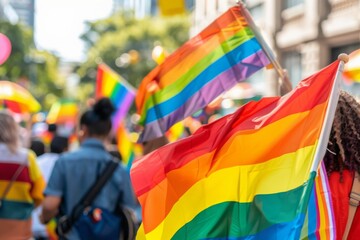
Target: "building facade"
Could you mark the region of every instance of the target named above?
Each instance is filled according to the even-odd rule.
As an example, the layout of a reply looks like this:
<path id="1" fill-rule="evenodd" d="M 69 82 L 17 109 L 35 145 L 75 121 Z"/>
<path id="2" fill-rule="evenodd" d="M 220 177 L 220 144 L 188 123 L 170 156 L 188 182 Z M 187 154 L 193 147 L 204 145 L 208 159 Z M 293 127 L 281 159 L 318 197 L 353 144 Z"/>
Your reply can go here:
<path id="1" fill-rule="evenodd" d="M 248 8 L 258 26 L 261 30 L 265 39 L 272 48 L 277 56 L 283 68 L 288 71 L 291 82 L 295 85 L 302 79 L 324 67 L 336 59 L 339 54 L 343 52 L 348 54 L 355 50 L 360 48 L 360 20 L 359 16 L 360 8 L 360 0 L 252 0 L 246 2 Z M 194 26 L 192 30 L 193 36 L 219 15 L 226 11 L 229 7 L 235 5 L 234 1 L 212 0 L 197 0 L 195 4 L 194 19 Z M 271 71 L 265 71 L 266 84 L 264 95 L 275 95 L 278 88 L 277 83 L 277 75 Z M 360 84 L 355 83 L 351 85 L 345 85 L 342 87 L 360 97 Z"/>
<path id="2" fill-rule="evenodd" d="M 29 27 L 34 30 L 35 16 L 35 0 L 8 0 L 8 1 L 12 8 L 16 13 L 19 19 L 19 21 L 23 23 Z"/>

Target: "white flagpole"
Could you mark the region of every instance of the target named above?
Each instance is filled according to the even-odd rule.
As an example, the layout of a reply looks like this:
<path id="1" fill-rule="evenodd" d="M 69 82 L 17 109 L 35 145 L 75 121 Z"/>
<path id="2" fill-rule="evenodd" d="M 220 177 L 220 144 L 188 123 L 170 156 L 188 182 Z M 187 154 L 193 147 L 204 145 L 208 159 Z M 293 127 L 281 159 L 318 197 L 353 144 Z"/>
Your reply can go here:
<path id="1" fill-rule="evenodd" d="M 323 126 L 321 130 L 318 146 L 315 153 L 314 157 L 314 161 L 310 171 L 317 171 L 320 163 L 322 160 L 325 154 L 333 122 L 338 101 L 339 97 L 340 83 L 340 79 L 342 79 L 342 73 L 344 68 L 344 64 L 349 61 L 349 56 L 343 53 L 338 56 L 338 58 L 340 61 L 333 84 L 326 113 Z"/>
<path id="2" fill-rule="evenodd" d="M 243 2 L 240 0 L 236 1 L 240 7 L 242 13 L 247 22 L 254 34 L 264 52 L 274 67 L 281 79 L 286 85 L 291 86 L 293 86 L 292 85 L 284 71 L 279 62 L 276 58 L 273 52 L 269 46 L 266 42 L 263 37 L 255 23 L 250 13 Z"/>

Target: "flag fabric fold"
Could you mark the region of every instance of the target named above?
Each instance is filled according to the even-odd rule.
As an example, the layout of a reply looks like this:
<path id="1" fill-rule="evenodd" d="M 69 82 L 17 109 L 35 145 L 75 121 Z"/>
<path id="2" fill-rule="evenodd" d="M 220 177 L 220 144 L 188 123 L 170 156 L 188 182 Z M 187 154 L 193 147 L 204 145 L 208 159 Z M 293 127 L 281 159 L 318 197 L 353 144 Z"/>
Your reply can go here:
<path id="1" fill-rule="evenodd" d="M 334 87 L 339 65 L 339 60 L 303 81 L 292 91 L 283 97 L 264 98 L 257 102 L 251 102 L 241 107 L 237 111 L 201 128 L 189 137 L 163 147 L 134 162 L 131 171 L 131 177 L 135 192 L 142 206 L 142 216 L 143 222 L 141 230 L 147 239 L 250 239 L 299 239 L 305 219 L 317 169 L 314 170 L 314 159 L 321 142 L 324 126 L 329 124 L 324 120 L 332 121 L 333 116 L 329 116 L 329 103 L 333 101 L 330 97 L 333 91 L 337 97 L 338 91 Z"/>
<path id="2" fill-rule="evenodd" d="M 104 64 L 99 64 L 96 81 L 96 90 L 95 94 L 96 98 L 106 97 L 110 98 L 116 110 L 112 118 L 113 125 L 113 129 L 116 131 L 119 125 L 124 118 L 128 112 L 134 100 L 135 96 L 135 89 L 123 78 L 109 67 Z"/>
<path id="3" fill-rule="evenodd" d="M 139 142 L 147 141 L 162 136 L 172 125 L 204 107 L 222 93 L 228 90 L 237 83 L 243 81 L 254 73 L 270 63 L 253 33 L 240 11 L 240 6 L 231 8 L 202 31 L 187 42 L 165 60 L 162 64 L 158 66 L 145 77 L 140 85 L 136 98 L 137 111 L 141 116 L 139 123 L 145 127 L 140 137 Z"/>

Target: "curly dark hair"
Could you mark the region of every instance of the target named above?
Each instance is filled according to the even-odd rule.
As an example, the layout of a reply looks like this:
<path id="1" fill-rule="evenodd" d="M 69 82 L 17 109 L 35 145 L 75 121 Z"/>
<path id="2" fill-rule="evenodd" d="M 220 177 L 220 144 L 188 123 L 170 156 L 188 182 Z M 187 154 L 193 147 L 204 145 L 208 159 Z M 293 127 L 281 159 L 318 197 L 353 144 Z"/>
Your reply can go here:
<path id="1" fill-rule="evenodd" d="M 327 174 L 334 172 L 340 172 L 341 176 L 344 169 L 355 171 L 357 171 L 360 175 L 360 104 L 351 95 L 344 91 L 340 91 L 339 99 L 331 131 L 326 153 L 324 159 Z"/>

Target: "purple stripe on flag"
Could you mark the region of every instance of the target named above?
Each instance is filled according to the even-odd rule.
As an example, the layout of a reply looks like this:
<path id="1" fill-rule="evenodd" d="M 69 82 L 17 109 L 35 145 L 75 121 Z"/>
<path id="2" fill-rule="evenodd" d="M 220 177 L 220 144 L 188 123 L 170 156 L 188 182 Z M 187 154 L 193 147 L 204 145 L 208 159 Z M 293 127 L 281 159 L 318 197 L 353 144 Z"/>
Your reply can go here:
<path id="1" fill-rule="evenodd" d="M 146 125 L 139 139 L 139 142 L 147 141 L 164 135 L 164 134 L 172 125 L 188 116 L 190 116 L 197 111 L 205 106 L 222 93 L 232 88 L 236 84 L 244 80 L 257 71 L 270 63 L 264 52 L 260 50 L 229 69 L 216 77 L 197 92 L 190 98 L 179 108 L 175 111 L 162 118 L 146 124 Z"/>
<path id="2" fill-rule="evenodd" d="M 135 93 L 131 91 L 127 91 L 126 95 L 121 104 L 119 104 L 118 108 L 114 115 L 112 119 L 113 127 L 113 129 L 117 129 L 120 123 L 124 118 L 128 112 L 133 102 L 135 97 Z"/>
<path id="3" fill-rule="evenodd" d="M 321 164 L 320 168 L 321 168 L 319 172 L 321 179 L 323 187 L 326 204 L 327 211 L 329 216 L 328 215 L 329 221 L 329 226 L 327 226 L 329 230 L 330 234 L 330 239 L 335 239 L 336 237 L 336 232 L 335 218 L 333 210 L 333 206 L 331 198 L 331 193 L 326 171 L 324 162 L 322 160 Z"/>

